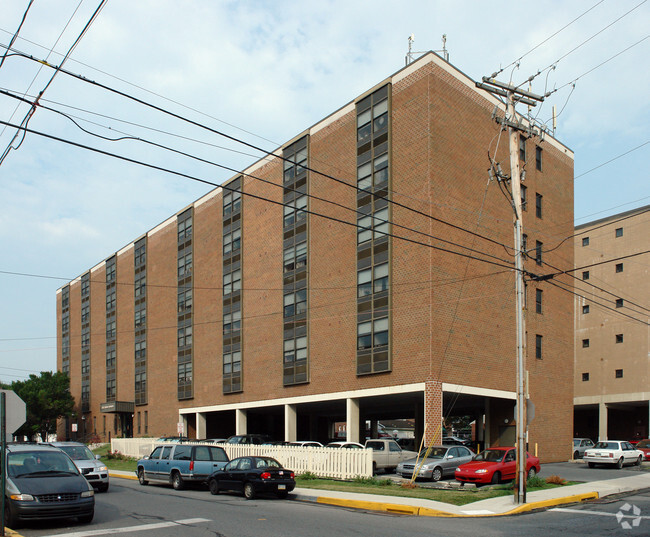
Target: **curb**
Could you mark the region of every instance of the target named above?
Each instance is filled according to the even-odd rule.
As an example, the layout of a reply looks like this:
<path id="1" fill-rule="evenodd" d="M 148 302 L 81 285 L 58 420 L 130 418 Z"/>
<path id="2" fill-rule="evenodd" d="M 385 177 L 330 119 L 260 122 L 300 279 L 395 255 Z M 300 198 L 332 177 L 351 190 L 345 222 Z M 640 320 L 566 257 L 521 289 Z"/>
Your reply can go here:
<path id="1" fill-rule="evenodd" d="M 305 495 L 298 495 L 297 500 L 302 501 L 358 509 L 414 516 L 471 518 L 482 517 L 508 516 L 561 505 L 571 504 L 598 499 L 599 495 L 596 491 L 580 494 L 528 503 L 501 513 L 483 511 L 475 513 L 456 513 L 424 507 L 362 500 L 352 500 L 322 496 L 312 497 Z"/>
<path id="2" fill-rule="evenodd" d="M 111 472 L 109 469 L 109 477 L 116 478 L 121 478 L 125 479 L 136 480 L 138 479 L 136 475 L 130 475 L 130 473 L 125 473 L 119 472 L 121 473 Z"/>

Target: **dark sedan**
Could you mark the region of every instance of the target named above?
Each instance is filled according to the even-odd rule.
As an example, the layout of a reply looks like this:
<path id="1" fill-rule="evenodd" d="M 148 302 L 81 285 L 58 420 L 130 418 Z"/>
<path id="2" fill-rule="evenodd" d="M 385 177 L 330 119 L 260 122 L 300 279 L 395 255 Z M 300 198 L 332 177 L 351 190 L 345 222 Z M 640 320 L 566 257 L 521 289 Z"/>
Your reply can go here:
<path id="1" fill-rule="evenodd" d="M 253 499 L 259 493 L 274 493 L 280 498 L 286 498 L 295 487 L 295 475 L 293 471 L 286 469 L 276 460 L 269 457 L 248 456 L 234 459 L 226 464 L 224 468 L 211 474 L 208 478 L 209 491 L 213 494 L 217 494 L 222 491 L 231 491 L 242 492 L 247 499 Z"/>

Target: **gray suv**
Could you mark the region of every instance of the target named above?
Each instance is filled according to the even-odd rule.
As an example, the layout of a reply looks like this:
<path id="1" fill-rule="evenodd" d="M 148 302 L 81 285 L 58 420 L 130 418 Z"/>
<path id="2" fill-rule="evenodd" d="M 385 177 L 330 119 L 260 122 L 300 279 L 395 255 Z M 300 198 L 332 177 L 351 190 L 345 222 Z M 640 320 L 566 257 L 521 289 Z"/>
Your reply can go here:
<path id="1" fill-rule="evenodd" d="M 49 444 L 58 448 L 65 452 L 73 461 L 79 470 L 92 486 L 101 492 L 106 492 L 109 487 L 109 476 L 107 466 L 99 460 L 99 455 L 94 455 L 85 444 L 78 442 L 51 442 Z"/>

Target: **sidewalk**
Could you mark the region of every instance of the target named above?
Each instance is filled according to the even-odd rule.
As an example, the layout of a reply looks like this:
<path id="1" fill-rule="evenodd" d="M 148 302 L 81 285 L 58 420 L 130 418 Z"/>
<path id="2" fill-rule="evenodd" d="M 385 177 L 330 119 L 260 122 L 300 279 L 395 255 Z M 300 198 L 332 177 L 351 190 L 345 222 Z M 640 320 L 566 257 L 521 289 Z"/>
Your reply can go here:
<path id="1" fill-rule="evenodd" d="M 301 488 L 296 488 L 292 495 L 294 500 L 393 513 L 424 516 L 453 517 L 474 517 L 511 515 L 541 509 L 601 498 L 615 494 L 631 492 L 650 488 L 650 473 L 642 473 L 636 476 L 572 485 L 527 493 L 527 504 L 515 505 L 512 495 L 483 500 L 460 506 L 424 499 L 331 491 Z M 110 476 L 137 480 L 135 473 L 110 470 Z"/>

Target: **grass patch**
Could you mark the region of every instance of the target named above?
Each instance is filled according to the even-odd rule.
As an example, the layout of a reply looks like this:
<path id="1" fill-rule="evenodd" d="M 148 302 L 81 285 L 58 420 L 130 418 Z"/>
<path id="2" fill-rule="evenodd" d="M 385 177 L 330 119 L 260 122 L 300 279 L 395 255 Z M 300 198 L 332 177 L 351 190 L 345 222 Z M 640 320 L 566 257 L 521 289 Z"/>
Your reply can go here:
<path id="1" fill-rule="evenodd" d="M 94 454 L 100 455 L 100 460 L 107 466 L 109 470 L 115 470 L 126 471 L 135 473 L 136 469 L 137 459 L 125 456 L 115 452 L 110 452 L 110 443 L 99 447 L 93 450 Z"/>

